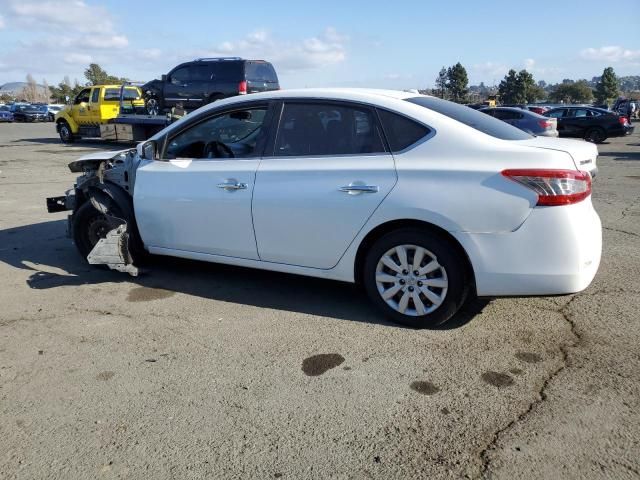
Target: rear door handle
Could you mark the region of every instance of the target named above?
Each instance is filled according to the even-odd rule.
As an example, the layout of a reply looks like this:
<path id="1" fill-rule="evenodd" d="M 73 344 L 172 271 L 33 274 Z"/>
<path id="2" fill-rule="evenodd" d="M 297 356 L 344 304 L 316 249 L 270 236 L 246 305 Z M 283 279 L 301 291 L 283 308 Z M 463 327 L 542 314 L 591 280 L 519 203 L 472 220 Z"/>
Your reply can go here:
<path id="1" fill-rule="evenodd" d="M 354 195 L 364 193 L 376 193 L 380 190 L 378 186 L 370 185 L 363 185 L 352 184 L 340 187 L 339 191 Z"/>
<path id="2" fill-rule="evenodd" d="M 248 185 L 245 183 L 235 181 L 231 180 L 232 181 L 225 181 L 227 182 L 217 184 L 217 187 L 223 189 L 227 191 L 232 191 L 244 189 L 247 189 Z"/>

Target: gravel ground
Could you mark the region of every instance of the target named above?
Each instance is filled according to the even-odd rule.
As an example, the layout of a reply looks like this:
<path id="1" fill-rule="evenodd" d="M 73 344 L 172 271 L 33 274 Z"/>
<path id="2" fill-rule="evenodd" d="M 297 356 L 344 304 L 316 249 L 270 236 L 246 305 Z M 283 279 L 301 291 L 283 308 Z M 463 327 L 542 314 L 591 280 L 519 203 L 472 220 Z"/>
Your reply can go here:
<path id="1" fill-rule="evenodd" d="M 118 146 L 87 142 L 62 146 L 51 124 L 1 124 L 0 133 L 0 479 L 153 478 L 482 478 L 640 478 L 640 141 L 639 134 L 603 143 L 593 200 L 605 226 L 601 268 L 589 289 L 572 297 L 476 300 L 450 329 L 417 332 L 386 323 L 353 286 L 302 277 L 170 259 L 156 259 L 149 274 L 135 279 L 126 275 L 87 267 L 65 235 L 65 213 L 47 214 L 43 199 L 63 193 L 75 179 L 65 165 L 83 153 Z"/>

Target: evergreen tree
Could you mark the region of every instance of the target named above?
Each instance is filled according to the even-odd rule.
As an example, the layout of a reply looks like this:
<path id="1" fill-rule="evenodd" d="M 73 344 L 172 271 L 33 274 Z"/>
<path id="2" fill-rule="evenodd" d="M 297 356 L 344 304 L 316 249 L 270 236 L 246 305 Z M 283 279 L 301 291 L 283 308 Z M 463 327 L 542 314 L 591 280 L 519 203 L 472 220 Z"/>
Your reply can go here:
<path id="1" fill-rule="evenodd" d="M 596 86 L 596 101 L 600 104 L 608 104 L 614 101 L 619 95 L 618 79 L 612 67 L 608 67 L 604 69 L 602 76 Z"/>
<path id="2" fill-rule="evenodd" d="M 435 82 L 436 88 L 436 95 L 444 100 L 447 96 L 447 84 L 448 80 L 447 73 L 447 69 L 444 67 L 442 67 Z"/>
<path id="3" fill-rule="evenodd" d="M 468 90 L 468 76 L 465 68 L 459 62 L 447 70 L 447 89 L 452 100 L 458 103 L 462 103 L 467 100 Z"/>

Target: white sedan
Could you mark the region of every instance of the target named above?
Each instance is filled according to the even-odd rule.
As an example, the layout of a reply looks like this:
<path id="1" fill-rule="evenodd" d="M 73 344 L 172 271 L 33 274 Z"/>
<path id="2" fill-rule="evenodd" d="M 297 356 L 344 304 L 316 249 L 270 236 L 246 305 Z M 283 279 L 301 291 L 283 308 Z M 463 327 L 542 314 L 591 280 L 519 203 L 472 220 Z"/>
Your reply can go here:
<path id="1" fill-rule="evenodd" d="M 47 199 L 50 211 L 72 210 L 71 229 L 77 248 L 90 262 L 137 275 L 137 264 L 145 252 L 271 270 L 362 284 L 373 302 L 396 322 L 416 327 L 432 327 L 450 320 L 471 296 L 549 295 L 575 293 L 589 286 L 598 268 L 601 254 L 601 224 L 590 200 L 597 150 L 593 145 L 578 141 L 536 138 L 490 116 L 438 98 L 397 91 L 349 89 L 310 89 L 272 92 L 225 99 L 195 111 L 132 150 L 89 155 L 69 164 L 72 171 L 84 173 L 66 196 Z"/>

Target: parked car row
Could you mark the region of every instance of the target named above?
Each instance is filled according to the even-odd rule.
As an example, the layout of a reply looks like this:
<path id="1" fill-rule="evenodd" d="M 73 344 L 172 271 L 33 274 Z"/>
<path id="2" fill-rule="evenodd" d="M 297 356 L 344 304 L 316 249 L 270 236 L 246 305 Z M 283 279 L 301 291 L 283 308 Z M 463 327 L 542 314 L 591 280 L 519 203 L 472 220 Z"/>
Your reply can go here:
<path id="1" fill-rule="evenodd" d="M 44 104 L 15 103 L 7 105 L 0 105 L 0 122 L 42 122 L 46 121 L 53 122 L 56 114 L 62 109 L 64 105 L 53 104 L 51 105 Z"/>
<path id="2" fill-rule="evenodd" d="M 603 143 L 607 138 L 620 137 L 633 133 L 634 128 L 626 116 L 605 109 L 585 106 L 566 106 L 547 109 L 546 107 L 517 105 L 509 107 L 505 106 L 479 109 L 480 111 L 506 122 L 526 132 L 537 136 L 564 137 L 582 138 L 587 141 L 595 143 Z"/>

